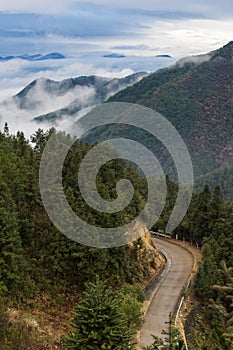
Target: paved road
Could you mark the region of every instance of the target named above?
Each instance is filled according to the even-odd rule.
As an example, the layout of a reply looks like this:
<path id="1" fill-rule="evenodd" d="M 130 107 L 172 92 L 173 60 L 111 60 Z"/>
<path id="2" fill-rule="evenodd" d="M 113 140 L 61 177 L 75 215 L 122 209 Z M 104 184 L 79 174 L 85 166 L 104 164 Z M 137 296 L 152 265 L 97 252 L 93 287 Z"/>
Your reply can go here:
<path id="1" fill-rule="evenodd" d="M 161 333 L 163 329 L 168 331 L 169 325 L 164 323 L 169 320 L 169 314 L 174 312 L 182 289 L 186 284 L 192 271 L 194 263 L 193 257 L 191 253 L 181 246 L 172 243 L 168 240 L 163 240 L 156 238 L 153 239 L 156 248 L 158 249 L 167 257 L 167 266 L 161 277 L 159 282 L 155 290 L 155 294 L 151 297 L 152 299 L 148 310 L 147 311 L 144 324 L 140 334 L 140 349 L 144 346 L 151 345 L 153 341 L 151 334 L 161 337 Z"/>

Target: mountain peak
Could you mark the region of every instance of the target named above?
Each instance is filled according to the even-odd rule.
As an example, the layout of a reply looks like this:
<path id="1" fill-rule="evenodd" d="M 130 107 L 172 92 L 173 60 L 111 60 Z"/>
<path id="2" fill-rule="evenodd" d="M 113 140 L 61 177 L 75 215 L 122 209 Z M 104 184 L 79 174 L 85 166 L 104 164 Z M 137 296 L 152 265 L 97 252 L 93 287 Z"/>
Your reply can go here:
<path id="1" fill-rule="evenodd" d="M 233 48 L 233 40 L 231 41 L 227 44 L 223 46 L 223 48 L 230 47 L 232 50 Z"/>
<path id="2" fill-rule="evenodd" d="M 154 57 L 161 58 L 171 58 L 173 57 L 168 54 L 159 54 Z"/>
<path id="3" fill-rule="evenodd" d="M 39 54 L 31 54 L 33 55 L 26 54 L 15 56 L 0 57 L 0 61 L 8 61 L 16 59 L 19 59 L 29 61 L 39 61 L 53 59 L 62 59 L 66 58 L 65 56 L 57 52 L 51 52 L 53 53 L 43 54 L 45 55 Z"/>
<path id="4" fill-rule="evenodd" d="M 107 54 L 102 57 L 106 58 L 123 58 L 127 57 L 123 54 L 113 53 L 109 53 L 111 54 Z"/>
<path id="5" fill-rule="evenodd" d="M 221 48 L 212 52 L 212 58 L 217 58 L 232 59 L 233 57 L 233 41 L 230 41 L 229 43 L 225 45 Z"/>

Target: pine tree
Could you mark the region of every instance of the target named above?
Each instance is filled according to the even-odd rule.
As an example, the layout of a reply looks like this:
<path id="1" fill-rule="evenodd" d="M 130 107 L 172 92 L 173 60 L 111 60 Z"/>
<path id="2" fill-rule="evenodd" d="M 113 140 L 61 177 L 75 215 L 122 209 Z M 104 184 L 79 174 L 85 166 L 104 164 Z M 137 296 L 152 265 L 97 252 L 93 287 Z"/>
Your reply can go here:
<path id="1" fill-rule="evenodd" d="M 128 328 L 127 319 L 120 311 L 120 302 L 117 298 L 113 290 L 107 287 L 106 284 L 97 277 L 96 282 L 94 283 L 90 282 L 86 284 L 86 289 L 80 302 L 76 307 L 74 311 L 74 318 L 71 324 L 74 328 L 74 331 L 63 338 L 63 342 L 66 349 L 75 350 L 98 350 L 102 349 L 109 350 L 121 350 L 132 349 L 131 341 L 133 334 L 132 330 Z"/>
<path id="2" fill-rule="evenodd" d="M 203 238 L 210 235 L 210 209 L 211 193 L 208 185 L 205 185 L 203 191 L 199 193 L 193 204 L 193 208 L 190 219 L 190 232 L 192 239 L 200 245 L 202 244 L 202 242 Z"/>
<path id="3" fill-rule="evenodd" d="M 195 280 L 194 288 L 197 295 L 203 298 L 203 300 L 207 301 L 215 295 L 214 291 L 209 287 L 218 281 L 219 276 L 217 263 L 215 254 L 214 254 L 217 249 L 218 245 L 214 238 L 211 238 L 205 243 L 202 250 L 204 259 L 203 260 L 199 267 L 199 269 L 196 275 Z M 215 251 L 214 249 L 215 246 Z"/>
<path id="4" fill-rule="evenodd" d="M 177 329 L 173 327 L 171 329 L 171 334 L 166 333 L 168 332 L 162 331 L 162 335 L 163 334 L 169 335 L 169 339 L 165 339 L 165 341 L 162 339 L 156 336 L 153 336 L 153 344 L 149 346 L 143 348 L 143 350 L 185 350 L 186 348 L 184 341 L 181 338 L 179 333 Z"/>
<path id="5" fill-rule="evenodd" d="M 5 122 L 4 127 L 4 134 L 7 138 L 9 135 L 9 127 L 7 122 Z"/>
<path id="6" fill-rule="evenodd" d="M 224 338 L 231 349 L 233 348 L 233 278 L 232 273 L 233 269 L 232 267 L 228 268 L 226 265 L 225 261 L 221 261 L 221 271 L 222 273 L 225 277 L 226 281 L 226 285 L 216 285 L 212 286 L 213 289 L 219 291 L 220 293 L 222 292 L 226 292 L 227 296 L 223 299 L 226 299 L 220 303 L 212 303 L 217 311 L 222 315 L 225 321 L 225 330 L 222 336 Z M 229 305 L 226 305 L 228 301 Z"/>
<path id="7" fill-rule="evenodd" d="M 17 217 L 13 203 L 8 192 L 7 186 L 1 180 L 0 185 L 0 192 L 1 196 L 0 203 L 0 294 L 7 292 L 15 296 L 19 296 L 19 292 L 22 291 L 23 286 L 25 281 L 25 271 L 26 263 L 24 258 L 20 235 L 19 236 Z"/>

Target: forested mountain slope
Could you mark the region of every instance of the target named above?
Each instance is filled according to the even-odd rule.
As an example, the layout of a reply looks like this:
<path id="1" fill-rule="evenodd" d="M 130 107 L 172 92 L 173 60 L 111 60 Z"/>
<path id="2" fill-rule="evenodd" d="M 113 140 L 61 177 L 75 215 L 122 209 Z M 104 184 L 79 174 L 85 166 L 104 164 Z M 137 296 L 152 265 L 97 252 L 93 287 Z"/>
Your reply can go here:
<path id="1" fill-rule="evenodd" d="M 231 201 L 233 201 L 233 164 L 227 166 L 225 166 L 218 169 L 205 175 L 201 176 L 196 179 L 195 184 L 196 190 L 200 190 L 205 184 L 207 182 L 212 190 L 216 184 L 221 184 L 222 193 L 223 193 L 225 199 Z"/>
<path id="2" fill-rule="evenodd" d="M 166 68 L 154 73 L 132 86 L 120 92 L 108 100 L 110 101 L 129 102 L 143 105 L 153 109 L 163 114 L 176 128 L 184 139 L 191 154 L 194 166 L 196 176 L 205 174 L 218 168 L 231 163 L 233 158 L 233 144 L 232 140 L 233 120 L 232 114 L 233 106 L 233 99 L 232 95 L 233 85 L 233 41 L 220 49 L 201 56 L 189 57 L 181 60 L 170 68 Z"/>
<path id="3" fill-rule="evenodd" d="M 140 286 L 162 264 L 155 249 L 148 249 L 148 242 L 141 238 L 131 244 L 117 248 L 101 249 L 84 246 L 70 240 L 56 229 L 50 221 L 44 209 L 39 190 L 38 176 L 40 161 L 46 142 L 54 130 L 43 132 L 40 128 L 31 138 L 32 147 L 21 131 L 14 136 L 10 135 L 6 125 L 3 133 L 0 132 L 0 293 L 0 349 L 8 350 L 17 349 L 23 350 L 30 349 L 63 349 L 60 343 L 60 335 L 67 333 L 71 308 L 75 303 L 81 308 L 80 298 L 81 292 L 87 293 L 86 287 L 95 281 L 97 276 L 106 282 L 114 295 L 112 305 L 115 313 L 120 294 L 123 301 L 121 305 L 127 318 L 123 320 L 124 324 L 128 321 L 134 332 L 140 325 L 140 306 L 133 296 L 141 291 Z M 223 330 L 229 315 L 221 316 L 220 312 L 209 312 L 208 306 L 210 297 L 220 306 L 224 305 L 227 313 L 231 313 L 231 305 L 224 303 L 225 293 L 213 293 L 211 285 L 224 286 L 226 282 L 219 272 L 220 263 L 223 259 L 228 269 L 232 264 L 232 235 L 233 209 L 231 205 L 224 202 L 218 186 L 212 194 L 206 185 L 200 193 L 194 193 L 190 207 L 183 221 L 173 234 L 182 239 L 204 245 L 204 257 L 195 286 L 196 293 L 205 309 L 199 310 L 197 317 L 205 319 L 205 327 L 200 330 L 196 321 L 188 334 L 194 349 L 206 350 L 206 347 L 196 347 L 197 342 L 201 343 L 209 349 L 229 349 L 233 347 L 221 347 L 221 342 L 228 343 Z M 63 169 L 63 184 L 66 197 L 74 211 L 83 219 L 97 226 L 114 227 L 125 223 L 138 216 L 144 206 L 147 195 L 147 184 L 145 178 L 138 173 L 134 166 L 121 159 L 110 161 L 101 168 L 98 175 L 97 187 L 102 197 L 108 200 L 116 197 L 115 184 L 123 177 L 131 181 L 135 190 L 131 203 L 124 211 L 113 214 L 99 213 L 87 205 L 81 195 L 77 178 L 80 163 L 93 146 L 77 141 L 68 153 Z M 154 230 L 165 229 L 177 196 L 178 185 L 167 178 L 167 201 L 161 217 L 155 225 Z M 109 317 L 109 299 L 105 304 L 104 317 Z M 46 332 L 39 332 L 45 323 L 48 327 Z M 56 337 L 50 333 L 52 324 L 56 331 Z M 89 315 L 95 315 L 95 309 L 89 308 Z M 210 334 L 209 340 L 203 339 L 202 334 Z M 215 339 L 216 348 L 208 345 Z M 73 335 L 77 340 L 81 333 Z M 38 325 L 38 329 L 33 328 L 32 324 Z M 85 314 L 85 318 L 94 318 Z M 111 326 L 107 331 L 111 334 Z M 123 345 L 118 349 L 124 349 Z"/>

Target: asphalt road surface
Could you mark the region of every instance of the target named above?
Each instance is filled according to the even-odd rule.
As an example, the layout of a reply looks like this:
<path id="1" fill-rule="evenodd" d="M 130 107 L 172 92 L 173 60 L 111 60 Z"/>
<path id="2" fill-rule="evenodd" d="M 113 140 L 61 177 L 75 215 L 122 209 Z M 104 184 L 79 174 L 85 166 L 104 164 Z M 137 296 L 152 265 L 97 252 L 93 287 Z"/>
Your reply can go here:
<path id="1" fill-rule="evenodd" d="M 165 240 L 153 238 L 154 243 L 157 249 L 158 249 L 167 257 L 167 266 L 154 289 L 154 292 L 151 297 L 151 302 L 146 314 L 145 319 L 140 335 L 140 348 L 150 345 L 154 342 L 151 334 L 164 338 L 161 335 L 162 330 L 169 331 L 169 324 L 164 322 L 169 322 L 169 312 L 174 313 L 178 302 L 179 302 L 179 297 L 183 287 L 185 287 L 194 266 L 194 260 L 192 254 L 183 247 L 170 242 L 169 239 Z"/>

